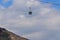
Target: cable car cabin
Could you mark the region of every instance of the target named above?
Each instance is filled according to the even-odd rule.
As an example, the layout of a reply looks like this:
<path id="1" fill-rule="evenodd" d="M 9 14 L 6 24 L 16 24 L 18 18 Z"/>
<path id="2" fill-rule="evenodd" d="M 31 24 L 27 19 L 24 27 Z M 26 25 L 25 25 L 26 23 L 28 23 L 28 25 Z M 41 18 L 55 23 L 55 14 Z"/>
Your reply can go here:
<path id="1" fill-rule="evenodd" d="M 30 6 L 29 9 L 29 15 L 32 15 L 32 11 Z"/>
<path id="2" fill-rule="evenodd" d="M 29 11 L 29 15 L 32 15 L 32 11 Z"/>

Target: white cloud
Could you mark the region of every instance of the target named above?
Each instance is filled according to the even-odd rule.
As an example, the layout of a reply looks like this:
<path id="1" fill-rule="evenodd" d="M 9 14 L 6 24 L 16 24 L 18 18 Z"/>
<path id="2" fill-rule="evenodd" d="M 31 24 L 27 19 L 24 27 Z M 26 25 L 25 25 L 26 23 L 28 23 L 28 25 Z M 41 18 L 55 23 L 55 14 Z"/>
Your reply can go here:
<path id="1" fill-rule="evenodd" d="M 27 38 L 31 38 L 36 40 L 36 39 L 39 40 L 41 38 L 45 37 L 47 35 L 46 31 L 49 31 L 50 33 L 52 32 L 50 32 L 52 30 L 53 32 L 60 29 L 60 27 L 59 27 L 60 25 L 59 24 L 60 24 L 60 14 L 59 14 L 60 12 L 57 10 L 53 8 L 51 8 L 52 5 L 49 6 L 49 5 L 46 4 L 42 4 L 41 2 L 38 1 L 38 0 L 14 0 L 14 4 L 10 8 L 7 8 L 7 9 L 2 9 L 0 8 L 1 10 L 0 10 L 0 25 L 1 25 L 1 27 L 3 27 L 9 29 L 9 30 L 13 30 L 13 32 L 15 32 L 16 33 L 17 31 L 19 32 L 17 34 L 20 34 L 20 31 L 21 31 L 21 34 L 24 34 L 25 37 L 27 37 Z M 28 14 L 28 8 L 30 6 L 32 7 L 33 15 L 30 16 L 30 15 L 27 15 Z M 48 33 L 48 36 L 51 35 Z M 43 32 L 40 32 L 40 31 L 43 31 Z M 42 38 L 41 40 L 43 40 Z M 18 29 L 16 30 L 16 29 Z M 55 30 L 53 31 L 53 30 Z M 45 32 L 44 31 L 45 31 Z M 56 34 L 57 35 L 57 34 Z"/>
<path id="2" fill-rule="evenodd" d="M 40 37 L 39 36 L 43 37 L 41 36 L 45 33 L 43 32 L 35 32 L 33 33 L 25 35 L 28 37 L 38 37 L 36 36 Z M 23 34 L 23 36 L 24 36 L 24 35 Z"/>
<path id="3" fill-rule="evenodd" d="M 39 40 L 46 34 L 43 32 L 35 32 L 27 35 L 23 35 L 23 37 L 25 37 L 31 40 Z"/>
<path id="4" fill-rule="evenodd" d="M 21 18 L 25 18 L 25 16 L 23 15 L 18 16 Z"/>
<path id="5" fill-rule="evenodd" d="M 4 2 L 8 2 L 10 0 L 4 0 Z"/>
<path id="6" fill-rule="evenodd" d="M 29 2 L 28 0 L 26 5 L 29 7 L 34 6 L 38 6 L 40 3 L 39 2 L 34 0 L 30 0 Z"/>

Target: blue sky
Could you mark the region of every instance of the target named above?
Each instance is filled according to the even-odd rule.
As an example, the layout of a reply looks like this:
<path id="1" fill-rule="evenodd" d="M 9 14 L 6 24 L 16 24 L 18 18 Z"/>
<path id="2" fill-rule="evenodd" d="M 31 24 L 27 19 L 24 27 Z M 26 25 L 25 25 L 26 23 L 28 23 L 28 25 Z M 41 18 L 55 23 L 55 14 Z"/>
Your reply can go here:
<path id="1" fill-rule="evenodd" d="M 13 0 L 9 0 L 9 1 L 4 3 L 4 0 L 0 0 L 0 5 L 5 7 L 5 8 L 9 7 L 13 4 Z M 60 4 L 60 0 L 40 0 L 38 1 L 43 1 L 43 4 L 45 2 L 49 2 L 59 4 Z M 53 8 L 54 7 L 58 9 L 60 9 L 60 5 L 54 5 L 53 3 Z"/>
<path id="2" fill-rule="evenodd" d="M 53 3 L 60 4 L 60 0 L 41 0 L 39 1 L 48 2 Z M 60 5 L 57 5 L 53 4 L 52 7 L 53 7 L 60 10 Z"/>
<path id="3" fill-rule="evenodd" d="M 9 6 L 13 5 L 14 1 L 12 0 L 10 0 L 4 3 L 4 0 L 0 0 L 0 5 L 6 8 L 11 7 Z M 40 0 L 38 1 L 42 1 L 44 2 L 42 3 L 47 2 L 53 3 L 60 4 L 60 0 Z M 60 5 L 54 5 L 54 4 L 51 6 L 57 8 L 55 9 L 60 9 Z"/>
<path id="4" fill-rule="evenodd" d="M 0 5 L 6 8 L 7 8 L 13 4 L 13 0 L 10 0 L 5 2 L 4 0 L 0 0 Z"/>
<path id="5" fill-rule="evenodd" d="M 11 0 L 8 2 L 8 0 L 4 0 L 2 3 L 2 0 L 0 0 L 0 27 L 3 27 L 9 30 L 10 31 L 14 32 L 16 34 L 27 38 L 31 40 L 60 40 L 60 7 L 56 5 L 54 6 L 50 4 L 46 3 L 43 3 L 38 0 L 15 0 L 11 1 Z M 33 14 L 31 15 L 28 14 L 29 10 L 29 7 L 33 8 L 32 9 Z M 54 0 L 53 1 L 54 2 L 58 3 L 59 2 L 60 4 L 59 0 L 54 1 Z M 46 1 L 48 0 L 40 0 L 42 1 Z M 51 1 L 53 0 L 48 1 L 49 2 L 53 2 Z"/>

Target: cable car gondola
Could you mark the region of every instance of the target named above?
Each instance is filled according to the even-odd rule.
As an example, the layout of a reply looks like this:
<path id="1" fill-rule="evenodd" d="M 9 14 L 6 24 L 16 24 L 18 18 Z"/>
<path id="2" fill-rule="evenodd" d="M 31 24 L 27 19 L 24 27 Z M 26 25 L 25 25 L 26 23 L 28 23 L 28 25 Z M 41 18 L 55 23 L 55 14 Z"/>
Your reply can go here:
<path id="1" fill-rule="evenodd" d="M 31 7 L 29 7 L 29 13 L 28 11 L 29 15 L 32 15 Z"/>

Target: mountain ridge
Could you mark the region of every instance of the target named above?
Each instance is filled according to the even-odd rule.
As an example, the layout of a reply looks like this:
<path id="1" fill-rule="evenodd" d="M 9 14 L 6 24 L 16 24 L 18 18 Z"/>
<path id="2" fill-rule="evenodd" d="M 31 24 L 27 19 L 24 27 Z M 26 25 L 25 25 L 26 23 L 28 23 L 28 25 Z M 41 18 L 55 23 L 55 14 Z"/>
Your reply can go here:
<path id="1" fill-rule="evenodd" d="M 9 35 L 9 37 L 8 35 L 9 40 L 28 40 L 28 39 L 20 36 L 12 32 L 11 32 L 4 28 L 0 28 L 0 31 L 4 32 L 3 35 L 5 33 Z M 1 34 L 1 33 L 0 32 L 0 34 Z"/>

